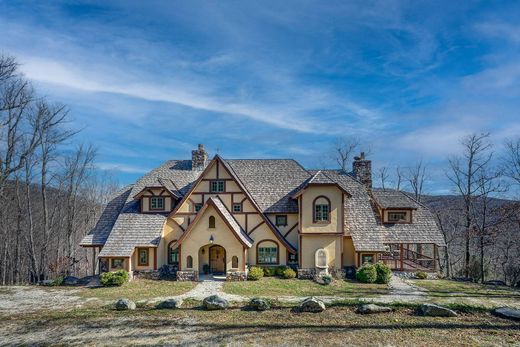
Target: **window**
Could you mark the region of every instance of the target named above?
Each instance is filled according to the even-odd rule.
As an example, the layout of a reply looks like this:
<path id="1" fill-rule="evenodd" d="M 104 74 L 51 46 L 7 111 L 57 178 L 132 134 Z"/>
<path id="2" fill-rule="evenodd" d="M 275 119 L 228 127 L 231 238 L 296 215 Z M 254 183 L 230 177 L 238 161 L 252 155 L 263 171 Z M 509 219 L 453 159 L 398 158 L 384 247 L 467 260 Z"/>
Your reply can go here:
<path id="1" fill-rule="evenodd" d="M 114 269 L 123 269 L 124 261 L 124 259 L 120 258 L 115 258 L 111 259 L 111 268 Z"/>
<path id="2" fill-rule="evenodd" d="M 298 256 L 297 254 L 289 253 L 288 254 L 288 264 L 297 264 L 298 262 Z"/>
<path id="3" fill-rule="evenodd" d="M 223 181 L 218 180 L 216 181 L 211 181 L 210 187 L 210 191 L 214 193 L 218 193 L 226 191 L 225 190 L 225 182 Z"/>
<path id="4" fill-rule="evenodd" d="M 285 215 L 277 215 L 276 218 L 276 226 L 287 226 L 287 216 Z"/>
<path id="5" fill-rule="evenodd" d="M 203 205 L 201 203 L 196 203 L 194 206 L 196 214 L 197 213 L 201 210 Z"/>
<path id="6" fill-rule="evenodd" d="M 210 216 L 209 218 L 208 227 L 211 228 L 215 228 L 215 218 L 214 216 Z"/>
<path id="7" fill-rule="evenodd" d="M 406 216 L 406 212 L 388 212 L 388 221 L 391 222 L 406 222 L 407 220 Z"/>
<path id="8" fill-rule="evenodd" d="M 238 213 L 242 212 L 242 205 L 239 203 L 234 203 L 233 206 L 233 211 L 234 213 Z"/>
<path id="9" fill-rule="evenodd" d="M 193 260 L 192 256 L 188 256 L 187 259 L 186 265 L 187 263 L 187 268 L 193 268 Z"/>
<path id="10" fill-rule="evenodd" d="M 275 242 L 270 240 L 265 240 L 267 241 L 262 241 L 258 243 L 257 250 L 257 264 L 278 264 L 278 246 Z"/>
<path id="11" fill-rule="evenodd" d="M 369 263 L 373 264 L 374 262 L 374 255 L 372 254 L 362 254 L 361 257 L 361 265 L 366 264 L 364 263 Z"/>
<path id="12" fill-rule="evenodd" d="M 164 197 L 151 197 L 150 200 L 150 210 L 164 210 Z"/>
<path id="13" fill-rule="evenodd" d="M 142 266 L 146 266 L 150 263 L 148 261 L 149 257 L 149 254 L 148 249 L 138 249 L 138 265 Z"/>
<path id="14" fill-rule="evenodd" d="M 319 196 L 321 197 L 317 197 L 314 201 L 314 223 L 323 223 L 330 222 L 330 200 L 323 196 Z"/>
<path id="15" fill-rule="evenodd" d="M 168 263 L 168 264 L 173 265 L 177 265 L 178 267 L 179 259 L 179 250 L 178 248 L 174 249 L 169 248 Z M 174 241 L 172 242 L 177 242 L 175 241 Z"/>
<path id="16" fill-rule="evenodd" d="M 237 256 L 233 256 L 232 259 L 232 268 L 236 268 L 234 269 L 238 268 L 238 258 Z"/>

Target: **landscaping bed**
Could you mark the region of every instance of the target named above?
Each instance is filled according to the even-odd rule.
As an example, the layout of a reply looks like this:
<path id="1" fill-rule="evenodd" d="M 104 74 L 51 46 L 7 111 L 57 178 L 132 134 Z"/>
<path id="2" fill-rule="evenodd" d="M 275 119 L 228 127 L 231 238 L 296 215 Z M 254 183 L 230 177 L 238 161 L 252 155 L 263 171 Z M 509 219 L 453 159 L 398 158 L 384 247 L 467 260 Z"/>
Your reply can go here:
<path id="1" fill-rule="evenodd" d="M 310 280 L 292 279 L 280 279 L 272 277 L 264 277 L 257 281 L 233 282 L 225 282 L 224 287 L 225 293 L 251 297 L 252 296 L 272 297 L 285 296 L 326 296 L 349 297 L 371 297 L 388 294 L 388 286 L 385 284 L 363 283 L 347 280 L 337 280 L 329 285 L 320 285 Z"/>

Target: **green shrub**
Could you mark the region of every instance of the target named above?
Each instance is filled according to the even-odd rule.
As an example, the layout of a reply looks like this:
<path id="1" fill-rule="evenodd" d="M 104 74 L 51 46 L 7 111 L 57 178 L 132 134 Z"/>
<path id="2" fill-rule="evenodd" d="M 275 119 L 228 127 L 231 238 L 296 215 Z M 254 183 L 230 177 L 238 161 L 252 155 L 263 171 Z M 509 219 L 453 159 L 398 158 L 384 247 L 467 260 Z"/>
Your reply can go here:
<path id="1" fill-rule="evenodd" d="M 60 276 L 56 278 L 52 281 L 52 286 L 59 286 L 63 285 L 64 279 L 64 277 L 62 276 Z"/>
<path id="2" fill-rule="evenodd" d="M 284 273 L 285 270 L 289 268 L 288 267 L 283 265 L 281 266 L 277 266 L 279 267 L 275 268 L 275 274 L 276 276 L 283 277 Z"/>
<path id="3" fill-rule="evenodd" d="M 296 273 L 293 269 L 289 268 L 286 268 L 282 273 L 281 277 L 282 276 L 285 279 L 292 279 L 296 277 Z"/>
<path id="4" fill-rule="evenodd" d="M 125 270 L 118 270 L 114 272 L 106 272 L 101 274 L 100 277 L 100 283 L 104 286 L 120 286 L 126 282 L 128 282 L 128 277 L 129 279 L 128 272 Z"/>
<path id="5" fill-rule="evenodd" d="M 247 278 L 249 280 L 256 281 L 260 279 L 264 276 L 264 271 L 262 268 L 258 267 L 251 267 L 249 270 Z"/>
<path id="6" fill-rule="evenodd" d="M 275 276 L 276 270 L 276 268 L 270 267 L 263 267 L 263 275 L 266 277 L 270 277 Z"/>
<path id="7" fill-rule="evenodd" d="M 365 264 L 361 268 L 360 267 L 356 273 L 356 279 L 361 282 L 366 283 L 374 283 L 377 279 L 377 272 L 375 266 L 371 264 Z"/>
<path id="8" fill-rule="evenodd" d="M 323 275 L 321 278 L 321 280 L 324 285 L 328 285 L 332 283 L 333 281 L 333 277 L 330 275 Z"/>
<path id="9" fill-rule="evenodd" d="M 378 262 L 375 266 L 377 274 L 376 283 L 385 284 L 389 283 L 392 275 L 392 271 L 391 270 L 387 265 L 382 262 Z"/>
<path id="10" fill-rule="evenodd" d="M 419 279 L 427 279 L 427 277 L 428 277 L 426 273 L 421 271 L 419 271 L 415 273 L 415 277 Z"/>

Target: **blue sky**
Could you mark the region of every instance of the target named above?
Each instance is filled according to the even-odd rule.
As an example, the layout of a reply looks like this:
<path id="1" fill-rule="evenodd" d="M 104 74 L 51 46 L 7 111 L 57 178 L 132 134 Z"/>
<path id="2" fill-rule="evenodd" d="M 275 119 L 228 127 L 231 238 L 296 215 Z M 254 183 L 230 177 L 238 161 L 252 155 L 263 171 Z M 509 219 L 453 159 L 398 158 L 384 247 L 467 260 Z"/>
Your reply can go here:
<path id="1" fill-rule="evenodd" d="M 375 169 L 381 166 L 410 166 L 422 158 L 430 167 L 429 193 L 447 193 L 451 189 L 445 177 L 446 158 L 459 150 L 459 138 L 470 132 L 491 131 L 498 153 L 504 139 L 520 135 L 520 2 L 428 1 L 200 1 L 21 2 L 0 0 L 0 50 L 18 58 L 27 77 L 33 80 L 40 93 L 69 106 L 75 127 L 83 129 L 77 141 L 91 142 L 99 148 L 98 164 L 102 168 L 114 171 L 122 183 L 130 182 L 167 159 L 188 157 L 198 143 L 204 143 L 212 155 L 217 152 L 226 158 L 295 158 L 308 168 L 333 165 L 329 158 L 332 143 L 339 137 L 357 137 L 370 146 Z"/>

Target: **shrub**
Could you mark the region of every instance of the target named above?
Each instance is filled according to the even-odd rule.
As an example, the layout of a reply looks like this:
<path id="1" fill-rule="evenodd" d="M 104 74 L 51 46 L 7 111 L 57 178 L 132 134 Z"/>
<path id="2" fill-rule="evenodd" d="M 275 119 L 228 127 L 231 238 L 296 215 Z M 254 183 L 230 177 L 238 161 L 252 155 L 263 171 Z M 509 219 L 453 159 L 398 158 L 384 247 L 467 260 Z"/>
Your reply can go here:
<path id="1" fill-rule="evenodd" d="M 275 275 L 276 271 L 276 269 L 272 267 L 263 267 L 263 275 L 266 277 L 271 277 Z"/>
<path id="2" fill-rule="evenodd" d="M 283 277 L 284 275 L 285 270 L 289 268 L 288 267 L 283 265 L 281 266 L 277 266 L 279 267 L 275 268 L 275 272 L 276 276 Z"/>
<path id="3" fill-rule="evenodd" d="M 428 277 L 426 273 L 421 271 L 419 271 L 415 273 L 415 277 L 419 279 L 427 279 L 427 277 Z"/>
<path id="4" fill-rule="evenodd" d="M 63 285 L 64 279 L 64 277 L 62 276 L 60 276 L 58 277 L 53 280 L 51 285 L 54 286 L 59 286 Z"/>
<path id="5" fill-rule="evenodd" d="M 324 275 L 322 276 L 321 277 L 321 281 L 324 285 L 328 285 L 332 283 L 333 281 L 333 277 L 330 275 Z"/>
<path id="6" fill-rule="evenodd" d="M 382 262 L 378 262 L 375 266 L 377 274 L 376 282 L 381 284 L 385 284 L 389 283 L 390 279 L 391 279 L 392 273 L 391 269 L 385 264 Z"/>
<path id="7" fill-rule="evenodd" d="M 375 266 L 371 264 L 366 264 L 359 268 L 356 274 L 356 279 L 361 282 L 366 283 L 374 283 L 377 279 L 377 272 Z"/>
<path id="8" fill-rule="evenodd" d="M 247 278 L 249 280 L 256 281 L 260 279 L 264 276 L 264 271 L 262 268 L 256 267 L 251 267 L 249 270 Z"/>
<path id="9" fill-rule="evenodd" d="M 128 281 L 129 275 L 128 277 L 128 272 L 124 270 L 118 270 L 114 272 L 106 272 L 101 274 L 100 277 L 100 283 L 104 286 L 120 286 L 124 283 Z"/>
<path id="10" fill-rule="evenodd" d="M 282 273 L 282 277 L 285 279 L 292 279 L 296 277 L 296 273 L 293 269 L 289 268 L 286 268 Z"/>

